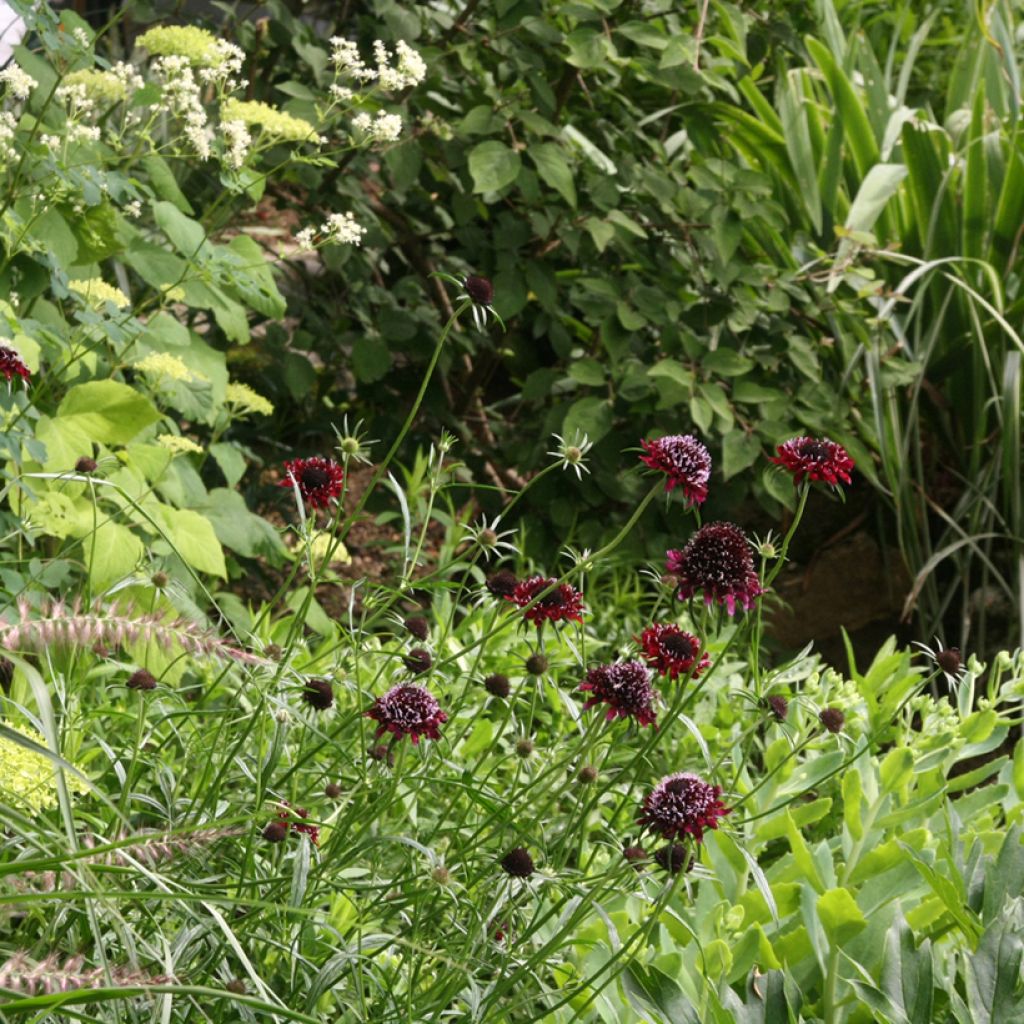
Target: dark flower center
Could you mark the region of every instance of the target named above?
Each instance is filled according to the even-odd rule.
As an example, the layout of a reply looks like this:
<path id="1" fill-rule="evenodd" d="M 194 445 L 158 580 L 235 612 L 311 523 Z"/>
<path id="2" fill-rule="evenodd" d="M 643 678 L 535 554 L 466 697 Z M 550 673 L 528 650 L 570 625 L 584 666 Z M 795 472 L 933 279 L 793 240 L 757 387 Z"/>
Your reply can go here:
<path id="1" fill-rule="evenodd" d="M 538 604 L 545 607 L 561 607 L 565 605 L 566 601 L 565 597 L 561 591 L 561 589 L 557 587 L 539 600 Z"/>
<path id="2" fill-rule="evenodd" d="M 799 452 L 801 456 L 816 462 L 822 462 L 827 461 L 830 457 L 829 447 L 822 441 L 813 439 L 804 442 L 800 445 Z"/>
<path id="3" fill-rule="evenodd" d="M 660 642 L 664 650 L 674 657 L 683 659 L 693 657 L 695 653 L 693 646 L 689 639 L 681 634 L 672 633 L 663 636 Z"/>
<path id="4" fill-rule="evenodd" d="M 474 303 L 485 306 L 490 305 L 493 300 L 494 292 L 492 282 L 486 278 L 476 275 L 471 275 L 466 278 L 464 286 L 467 294 Z"/>
<path id="5" fill-rule="evenodd" d="M 313 490 L 325 487 L 330 483 L 331 478 L 328 471 L 318 466 L 305 466 L 300 473 L 302 485 L 309 490 Z"/>

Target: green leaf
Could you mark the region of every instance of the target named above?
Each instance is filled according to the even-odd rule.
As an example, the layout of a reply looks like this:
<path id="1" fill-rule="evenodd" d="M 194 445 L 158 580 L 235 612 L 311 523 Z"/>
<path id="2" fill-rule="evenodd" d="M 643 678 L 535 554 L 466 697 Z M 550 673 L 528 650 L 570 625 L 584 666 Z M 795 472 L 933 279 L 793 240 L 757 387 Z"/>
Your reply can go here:
<path id="1" fill-rule="evenodd" d="M 901 912 L 897 913 L 886 935 L 881 978 L 882 989 L 891 1002 L 902 1011 L 906 1019 L 913 1024 L 918 1021 L 931 1021 L 933 995 L 931 943 L 926 939 L 919 948 L 915 948 L 913 934 Z"/>
<path id="2" fill-rule="evenodd" d="M 891 792 L 904 786 L 912 778 L 914 761 L 913 752 L 909 747 L 897 747 L 890 751 L 883 760 L 879 769 L 883 792 Z"/>
<path id="3" fill-rule="evenodd" d="M 377 335 L 361 334 L 353 344 L 352 353 L 353 368 L 359 381 L 366 383 L 371 383 L 385 377 L 391 365 L 391 356 L 387 343 Z"/>
<path id="4" fill-rule="evenodd" d="M 530 147 L 527 152 L 536 166 L 539 175 L 544 182 L 554 189 L 575 209 L 577 205 L 577 195 L 572 172 L 562 147 L 554 143 L 542 143 Z"/>
<path id="5" fill-rule="evenodd" d="M 835 888 L 822 893 L 818 898 L 816 904 L 817 913 L 828 938 L 833 945 L 841 947 L 867 926 L 867 921 L 850 892 L 844 888 Z"/>
<path id="6" fill-rule="evenodd" d="M 1022 960 L 1024 956 L 1024 902 L 1018 897 L 1005 906 L 1000 916 L 986 929 L 974 954 L 967 959 L 967 1001 L 973 1024 L 1019 1024 L 1024 1018 L 1024 1011 L 1019 993 Z"/>
<path id="7" fill-rule="evenodd" d="M 180 211 L 184 214 L 193 214 L 193 209 L 187 198 L 180 188 L 169 165 L 159 154 L 151 153 L 142 158 L 140 162 L 149 178 L 150 184 L 159 199 L 170 202 Z"/>
<path id="8" fill-rule="evenodd" d="M 94 532 L 82 539 L 83 555 L 92 585 L 97 588 L 102 588 L 131 574 L 144 557 L 144 548 L 141 540 L 126 527 L 111 521 L 99 524 Z"/>
<path id="9" fill-rule="evenodd" d="M 168 201 L 159 201 L 153 205 L 153 213 L 156 223 L 165 233 L 179 253 L 187 259 L 207 258 L 213 253 L 213 247 L 207 240 L 206 229 L 198 222 L 188 217 L 172 203 Z"/>
<path id="10" fill-rule="evenodd" d="M 722 468 L 724 480 L 728 480 L 752 465 L 760 458 L 762 451 L 762 445 L 756 435 L 748 434 L 742 430 L 736 429 L 726 434 L 723 440 L 723 453 Z"/>
<path id="11" fill-rule="evenodd" d="M 222 548 L 210 520 L 194 511 L 185 509 L 176 509 L 160 504 L 153 518 L 163 527 L 169 541 L 183 560 L 195 570 L 225 578 L 227 574 Z"/>
<path id="12" fill-rule="evenodd" d="M 249 511 L 241 494 L 226 488 L 214 488 L 204 501 L 196 505 L 196 510 L 210 521 L 218 539 L 222 544 L 244 557 L 255 557 L 266 556 L 274 558 L 284 557 L 288 551 L 274 527 L 264 519 Z"/>
<path id="13" fill-rule="evenodd" d="M 125 444 L 146 427 L 159 420 L 160 415 L 148 399 L 126 384 L 112 380 L 87 382 L 71 388 L 58 407 L 57 416 L 63 423 L 72 423 L 91 440 L 108 444 Z"/>
<path id="14" fill-rule="evenodd" d="M 518 153 L 494 139 L 478 144 L 470 153 L 468 160 L 469 169 L 474 182 L 474 192 L 498 192 L 516 180 L 521 168 L 521 158 Z"/>
<path id="15" fill-rule="evenodd" d="M 585 434 L 591 443 L 596 443 L 608 434 L 612 426 L 612 411 L 610 403 L 606 399 L 595 397 L 587 397 L 578 400 L 570 407 L 563 422 L 561 433 L 566 442 L 571 444 L 575 438 Z"/>
<path id="16" fill-rule="evenodd" d="M 857 769 L 851 767 L 842 776 L 842 789 L 844 822 L 848 831 L 854 840 L 860 840 L 864 835 L 861 803 L 862 799 L 862 785 L 860 773 Z"/>
<path id="17" fill-rule="evenodd" d="M 906 166 L 899 164 L 876 164 L 870 170 L 862 182 L 846 218 L 845 227 L 847 231 L 870 231 L 890 198 L 895 194 L 908 172 Z"/>

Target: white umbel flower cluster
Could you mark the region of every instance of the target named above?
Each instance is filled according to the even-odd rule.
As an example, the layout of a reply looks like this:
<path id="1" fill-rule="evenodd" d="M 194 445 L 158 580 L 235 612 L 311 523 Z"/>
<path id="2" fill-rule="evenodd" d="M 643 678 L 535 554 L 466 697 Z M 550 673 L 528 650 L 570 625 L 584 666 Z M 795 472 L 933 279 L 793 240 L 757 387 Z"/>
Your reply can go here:
<path id="1" fill-rule="evenodd" d="M 200 87 L 188 58 L 180 55 L 168 55 L 153 60 L 153 69 L 163 85 L 162 107 L 170 113 L 182 119 L 184 123 L 184 133 L 193 149 L 202 160 L 210 157 L 210 142 L 207 130 L 207 116 L 201 101 Z"/>
<path id="2" fill-rule="evenodd" d="M 387 113 L 379 110 L 373 118 L 366 111 L 356 115 L 353 119 L 353 127 L 358 135 L 375 141 L 390 142 L 395 141 L 400 137 L 403 123 L 400 115 Z"/>
<path id="3" fill-rule="evenodd" d="M 220 123 L 225 145 L 225 158 L 228 165 L 235 169 L 241 168 L 244 162 L 252 141 L 251 135 L 245 123 L 240 120 L 231 120 Z"/>
<path id="4" fill-rule="evenodd" d="M 17 100 L 24 100 L 28 98 L 32 91 L 38 84 L 33 77 L 14 64 L 12 64 L 0 71 L 0 81 L 6 86 L 7 92 Z"/>
<path id="5" fill-rule="evenodd" d="M 319 245 L 330 244 L 339 244 L 360 245 L 367 229 L 359 224 L 351 212 L 330 214 L 319 228 L 307 227 L 296 233 L 295 241 L 300 251 L 311 251 Z"/>
<path id="6" fill-rule="evenodd" d="M 332 62 L 338 70 L 361 82 L 377 81 L 381 88 L 396 91 L 418 85 L 426 76 L 427 67 L 423 58 L 404 41 L 395 43 L 395 53 L 391 54 L 382 40 L 376 40 L 373 45 L 376 68 L 364 63 L 354 42 L 340 37 L 332 37 L 330 41 L 332 48 Z"/>

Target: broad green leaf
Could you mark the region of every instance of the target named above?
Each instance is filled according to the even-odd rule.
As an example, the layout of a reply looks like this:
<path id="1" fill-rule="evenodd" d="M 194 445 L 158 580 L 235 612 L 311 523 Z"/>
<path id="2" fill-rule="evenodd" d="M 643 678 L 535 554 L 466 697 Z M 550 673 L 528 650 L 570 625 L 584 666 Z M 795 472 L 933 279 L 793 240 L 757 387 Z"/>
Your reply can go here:
<path id="1" fill-rule="evenodd" d="M 72 423 L 90 440 L 107 444 L 125 444 L 137 435 L 140 431 L 158 420 L 160 415 L 147 398 L 126 384 L 112 380 L 89 382 L 72 387 L 58 406 L 57 418 L 65 423 Z"/>
<path id="2" fill-rule="evenodd" d="M 194 212 L 192 207 L 187 198 L 180 188 L 169 165 L 159 154 L 151 153 L 142 158 L 140 162 L 148 175 L 151 186 L 159 199 L 170 202 L 181 212 L 188 215 Z"/>
<path id="3" fill-rule="evenodd" d="M 877 164 L 872 167 L 860 185 L 845 221 L 845 229 L 851 232 L 855 231 L 866 232 L 871 230 L 885 206 L 896 192 L 909 171 L 903 164 Z"/>
<path id="4" fill-rule="evenodd" d="M 862 786 L 860 773 L 857 769 L 852 767 L 843 774 L 842 787 L 844 822 L 850 834 L 854 840 L 860 840 L 864 835 L 861 803 L 862 799 Z"/>
<path id="5" fill-rule="evenodd" d="M 85 536 L 81 542 L 84 561 L 87 567 L 92 585 L 99 588 L 105 587 L 132 573 L 145 556 L 142 541 L 124 525 L 110 521 L 100 523 L 95 531 Z"/>
<path id="6" fill-rule="evenodd" d="M 504 144 L 495 140 L 489 140 L 478 145 L 470 152 L 468 160 L 469 169 L 474 182 L 474 192 L 497 192 L 514 182 L 521 168 L 521 158 L 519 154 Z"/>
<path id="7" fill-rule="evenodd" d="M 210 520 L 195 511 L 184 509 L 175 509 L 162 504 L 158 510 L 157 520 L 164 528 L 168 540 L 183 560 L 195 570 L 226 578 L 226 568 L 222 548 Z"/>
<path id="8" fill-rule="evenodd" d="M 816 905 L 818 916 L 831 944 L 841 947 L 866 927 L 868 922 L 848 889 L 840 887 L 826 891 L 819 896 Z"/>
<path id="9" fill-rule="evenodd" d="M 1021 999 L 1021 966 L 1024 959 L 1024 901 L 1019 896 L 1005 905 L 1001 914 L 984 932 L 977 949 L 967 960 L 967 1000 L 973 1024 L 1019 1024 L 1024 1018 L 1024 1006 Z"/>
<path id="10" fill-rule="evenodd" d="M 575 209 L 577 204 L 577 195 L 572 173 L 563 148 L 555 143 L 542 143 L 531 146 L 527 151 L 537 168 L 538 173 L 542 180 L 554 189 Z"/>
<path id="11" fill-rule="evenodd" d="M 914 758 L 912 749 L 906 747 L 897 747 L 890 751 L 883 760 L 879 769 L 880 779 L 883 792 L 892 792 L 901 788 L 910 780 L 913 774 Z"/>
<path id="12" fill-rule="evenodd" d="M 610 403 L 605 398 L 587 397 L 578 400 L 570 407 L 563 422 L 561 433 L 567 444 L 572 444 L 575 438 L 585 435 L 591 442 L 596 443 L 608 434 L 612 426 L 612 411 Z"/>
<path id="13" fill-rule="evenodd" d="M 207 240 L 207 230 L 198 222 L 187 216 L 172 203 L 162 199 L 153 205 L 153 213 L 156 223 L 165 233 L 179 253 L 188 260 L 207 258 L 212 255 L 213 247 Z"/>

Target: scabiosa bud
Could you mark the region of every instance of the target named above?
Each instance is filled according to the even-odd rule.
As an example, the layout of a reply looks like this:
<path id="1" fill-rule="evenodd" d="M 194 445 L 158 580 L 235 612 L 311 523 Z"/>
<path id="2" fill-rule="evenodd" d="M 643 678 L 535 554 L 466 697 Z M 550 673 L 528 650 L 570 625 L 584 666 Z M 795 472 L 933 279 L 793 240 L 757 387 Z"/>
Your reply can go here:
<path id="1" fill-rule="evenodd" d="M 266 658 L 274 661 L 278 661 L 282 658 L 284 651 L 277 643 L 268 643 L 264 649 L 264 654 Z"/>
<path id="2" fill-rule="evenodd" d="M 534 745 L 530 739 L 525 737 L 518 740 L 515 748 L 517 756 L 524 759 L 529 757 L 533 753 Z"/>
<path id="3" fill-rule="evenodd" d="M 639 459 L 651 468 L 666 473 L 666 491 L 671 491 L 677 486 L 681 488 L 689 505 L 699 505 L 706 499 L 711 468 L 711 457 L 707 448 L 692 435 L 672 435 L 652 441 L 642 440 L 641 444 L 645 452 Z"/>
<path id="4" fill-rule="evenodd" d="M 762 701 L 762 706 L 769 711 L 776 721 L 781 722 L 785 720 L 788 714 L 788 702 L 786 698 L 780 695 L 770 695 Z"/>
<path id="5" fill-rule="evenodd" d="M 468 275 L 464 283 L 465 292 L 476 305 L 487 306 L 492 304 L 494 297 L 494 290 L 492 282 L 487 278 L 477 275 Z"/>
<path id="6" fill-rule="evenodd" d="M 11 691 L 15 667 L 12 661 L 4 657 L 0 656 L 0 687 L 5 695 L 9 696 Z"/>
<path id="7" fill-rule="evenodd" d="M 536 575 L 518 583 L 511 598 L 518 607 L 525 607 L 547 588 L 552 588 L 535 604 L 523 613 L 526 620 L 538 625 L 542 624 L 546 621 L 556 622 L 564 620 L 573 620 L 582 623 L 582 594 L 566 583 L 558 584 L 555 579 Z"/>
<path id="8" fill-rule="evenodd" d="M 241 995 L 246 993 L 247 989 L 243 980 L 236 978 L 232 978 L 225 985 L 225 989 L 233 994 Z"/>
<path id="9" fill-rule="evenodd" d="M 667 555 L 667 569 L 679 578 L 679 600 L 689 599 L 698 591 L 703 591 L 705 603 L 709 605 L 714 602 L 724 605 L 730 615 L 734 614 L 737 603 L 747 610 L 763 591 L 753 563 L 752 553 L 746 537 L 740 528 L 728 522 L 714 522 L 701 527 L 690 539 L 682 550 L 668 550 Z"/>
<path id="10" fill-rule="evenodd" d="M 495 697 L 502 699 L 506 699 L 509 695 L 510 691 L 510 683 L 508 679 L 504 674 L 496 673 L 485 678 L 484 682 L 484 686 L 488 693 Z"/>
<path id="11" fill-rule="evenodd" d="M 699 844 L 702 840 L 705 829 L 717 829 L 719 819 L 730 812 L 720 800 L 721 788 L 710 784 L 694 773 L 683 772 L 669 775 L 661 779 L 644 800 L 639 822 L 670 840 L 690 836 Z"/>
<path id="12" fill-rule="evenodd" d="M 314 846 L 319 845 L 319 827 L 304 821 L 308 816 L 307 809 L 290 805 L 287 801 L 280 801 L 281 808 L 278 814 L 278 821 L 293 831 L 308 835 Z"/>
<path id="13" fill-rule="evenodd" d="M 643 869 L 643 864 L 647 859 L 647 854 L 644 848 L 638 845 L 628 845 L 623 848 L 622 853 L 625 860 L 631 864 L 635 870 L 639 871 Z"/>
<path id="14" fill-rule="evenodd" d="M 935 660 L 941 670 L 946 674 L 950 676 L 955 676 L 959 673 L 962 663 L 961 653 L 958 647 L 949 647 L 940 649 L 935 653 Z"/>
<path id="15" fill-rule="evenodd" d="M 168 574 L 165 572 L 158 570 L 151 575 L 150 581 L 155 588 L 159 590 L 163 590 L 166 589 L 170 581 Z"/>
<path id="16" fill-rule="evenodd" d="M 493 596 L 512 600 L 519 582 L 514 573 L 507 569 L 501 569 L 489 576 L 486 582 L 487 589 Z"/>
<path id="17" fill-rule="evenodd" d="M 598 769 L 592 765 L 585 765 L 580 770 L 577 776 L 578 780 L 584 784 L 591 784 L 597 781 L 599 774 Z"/>
<path id="18" fill-rule="evenodd" d="M 826 707 L 819 714 L 819 720 L 826 730 L 833 734 L 837 734 L 841 732 L 845 723 L 845 716 L 842 710 L 834 707 Z"/>
<path id="19" fill-rule="evenodd" d="M 399 737 L 408 735 L 417 746 L 422 736 L 435 740 L 441 738 L 437 727 L 447 721 L 448 717 L 431 693 L 423 687 L 412 685 L 397 685 L 377 699 L 366 715 L 379 723 L 376 733 L 376 738 L 389 732 Z"/>
<path id="20" fill-rule="evenodd" d="M 684 871 L 689 872 L 693 867 L 695 860 L 686 845 L 680 843 L 668 844 L 656 851 L 654 859 L 659 866 L 673 875 Z"/>
<path id="21" fill-rule="evenodd" d="M 384 762 L 391 768 L 394 763 L 394 755 L 388 746 L 384 744 L 379 744 L 370 748 L 367 753 L 370 758 L 377 761 Z"/>
<path id="22" fill-rule="evenodd" d="M 0 345 L 0 374 L 1 372 L 9 383 L 13 376 L 17 375 L 27 382 L 30 376 L 30 371 L 17 352 L 7 346 Z"/>
<path id="23" fill-rule="evenodd" d="M 157 680 L 150 672 L 145 669 L 139 669 L 129 677 L 126 684 L 129 688 L 141 691 L 152 690 L 157 686 Z"/>
<path id="24" fill-rule="evenodd" d="M 338 783 L 330 782 L 325 787 L 324 792 L 327 797 L 331 799 L 337 799 L 343 792 L 342 788 Z"/>
<path id="25" fill-rule="evenodd" d="M 263 838 L 272 843 L 277 843 L 281 842 L 286 838 L 288 831 L 287 825 L 280 821 L 273 821 L 266 826 L 262 832 Z"/>
<path id="26" fill-rule="evenodd" d="M 579 689 L 593 694 L 583 706 L 586 710 L 600 703 L 607 704 L 606 720 L 610 721 L 618 717 L 633 717 L 641 727 L 655 723 L 654 701 L 656 693 L 651 683 L 652 671 L 638 661 L 629 661 L 603 666 L 599 666 L 589 671 Z"/>
<path id="27" fill-rule="evenodd" d="M 645 629 L 637 639 L 643 649 L 642 656 L 659 674 L 674 679 L 681 675 L 697 679 L 710 665 L 710 658 L 701 648 L 701 642 L 697 637 L 673 624 L 656 624 Z"/>
<path id="28" fill-rule="evenodd" d="M 534 862 L 527 849 L 523 847 L 516 847 L 506 853 L 502 858 L 500 863 L 505 872 L 514 878 L 526 878 L 531 876 L 535 870 Z"/>
<path id="29" fill-rule="evenodd" d="M 302 698 L 309 706 L 318 711 L 322 711 L 330 708 L 334 702 L 333 688 L 329 680 L 319 678 L 306 680 L 302 693 Z"/>
<path id="30" fill-rule="evenodd" d="M 429 671 L 433 663 L 431 653 L 425 649 L 417 647 L 410 650 L 403 658 L 403 662 L 406 668 L 414 675 L 419 675 Z"/>
<path id="31" fill-rule="evenodd" d="M 811 481 L 823 481 L 835 488 L 841 482 L 851 484 L 850 472 L 855 464 L 843 447 L 826 438 L 818 439 L 804 436 L 791 439 L 777 447 L 777 456 L 768 457 L 770 461 L 784 467 L 792 474 L 795 485 L 799 485 L 805 478 Z"/>
<path id="32" fill-rule="evenodd" d="M 290 460 L 285 462 L 286 478 L 278 484 L 282 487 L 290 488 L 297 486 L 301 497 L 314 509 L 328 506 L 330 502 L 341 494 L 344 478 L 344 472 L 341 466 L 332 459 L 317 456 L 305 459 Z"/>
<path id="33" fill-rule="evenodd" d="M 98 465 L 95 459 L 85 456 L 78 458 L 75 464 L 75 471 L 80 474 L 87 475 L 96 471 Z"/>
<path id="34" fill-rule="evenodd" d="M 543 654 L 535 653 L 526 659 L 525 666 L 526 672 L 532 676 L 538 676 L 542 675 L 548 670 L 549 664 L 548 660 Z"/>
<path id="35" fill-rule="evenodd" d="M 429 626 L 426 619 L 421 616 L 414 616 L 405 620 L 404 624 L 407 631 L 417 639 L 425 642 L 429 635 Z"/>
<path id="36" fill-rule="evenodd" d="M 431 875 L 432 880 L 439 885 L 446 886 L 450 884 L 451 880 L 451 876 L 450 872 L 446 867 L 439 865 L 432 870 Z"/>

